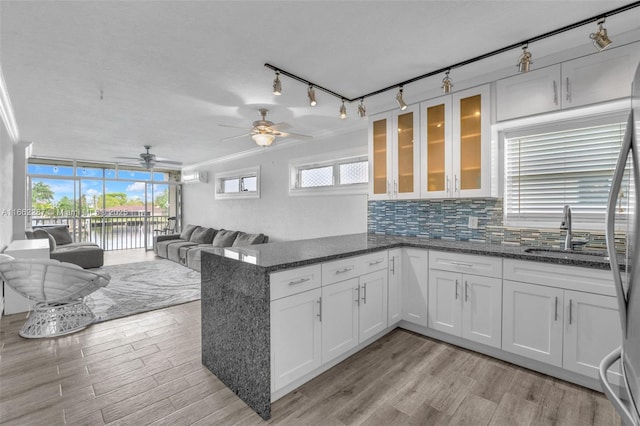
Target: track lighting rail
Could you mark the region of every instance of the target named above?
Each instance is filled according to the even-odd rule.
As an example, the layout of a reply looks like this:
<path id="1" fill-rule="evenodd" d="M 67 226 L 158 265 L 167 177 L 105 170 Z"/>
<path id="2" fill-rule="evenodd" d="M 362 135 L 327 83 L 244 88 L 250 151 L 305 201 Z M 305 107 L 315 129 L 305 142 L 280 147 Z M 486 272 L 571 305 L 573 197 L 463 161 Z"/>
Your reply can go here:
<path id="1" fill-rule="evenodd" d="M 577 28 L 627 11 L 640 6 L 640 1 L 636 1 L 612 10 L 574 23 L 528 39 L 495 50 L 449 66 L 432 71 L 369 93 L 351 98 L 345 96 L 284 70 L 266 62 L 264 66 L 274 71 L 305 84 L 312 86 L 345 102 L 361 101 L 365 98 L 371 97 L 435 75 L 442 74 L 455 68 L 459 68 L 484 59 L 521 47 Z"/>

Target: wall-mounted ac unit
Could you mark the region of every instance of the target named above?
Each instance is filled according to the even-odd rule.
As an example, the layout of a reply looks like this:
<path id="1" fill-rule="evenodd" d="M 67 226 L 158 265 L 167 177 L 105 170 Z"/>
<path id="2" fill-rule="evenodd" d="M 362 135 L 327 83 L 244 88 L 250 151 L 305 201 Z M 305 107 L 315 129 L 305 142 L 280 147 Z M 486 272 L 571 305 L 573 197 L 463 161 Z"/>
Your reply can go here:
<path id="1" fill-rule="evenodd" d="M 182 177 L 182 183 L 207 183 L 208 179 L 207 178 L 207 172 L 205 171 L 195 171 L 193 172 L 183 172 Z"/>

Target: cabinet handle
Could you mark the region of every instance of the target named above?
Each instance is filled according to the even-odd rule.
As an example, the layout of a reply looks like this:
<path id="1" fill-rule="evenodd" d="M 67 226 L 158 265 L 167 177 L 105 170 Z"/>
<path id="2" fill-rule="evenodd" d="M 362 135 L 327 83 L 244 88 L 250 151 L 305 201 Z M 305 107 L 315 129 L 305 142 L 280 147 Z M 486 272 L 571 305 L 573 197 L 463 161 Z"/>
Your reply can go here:
<path id="1" fill-rule="evenodd" d="M 457 301 L 458 297 L 458 288 L 459 284 L 458 280 L 456 280 L 455 285 L 455 298 Z"/>
<path id="2" fill-rule="evenodd" d="M 571 326 L 572 322 L 572 299 L 570 299 L 569 308 L 569 323 Z"/>
<path id="3" fill-rule="evenodd" d="M 311 280 L 311 278 L 302 278 L 297 280 L 291 281 L 289 283 L 290 286 L 301 284 L 303 283 Z"/>
<path id="4" fill-rule="evenodd" d="M 340 274 L 348 272 L 354 269 L 352 268 L 354 267 L 348 267 L 340 270 L 336 270 L 335 273 L 336 274 Z"/>
<path id="5" fill-rule="evenodd" d="M 369 262 L 369 265 L 372 266 L 379 264 L 383 262 L 383 259 L 379 259 L 379 260 Z"/>
<path id="6" fill-rule="evenodd" d="M 398 193 L 398 186 L 396 181 L 394 179 L 394 195 L 396 195 L 397 197 Z"/>
<path id="7" fill-rule="evenodd" d="M 319 321 L 322 322 L 322 298 L 321 296 L 317 302 L 319 305 L 319 313 L 316 315 L 319 317 Z"/>
<path id="8" fill-rule="evenodd" d="M 446 192 L 448 196 L 450 193 L 450 178 L 448 175 L 446 178 Z"/>
<path id="9" fill-rule="evenodd" d="M 468 284 L 466 280 L 465 283 L 465 301 L 468 301 Z"/>
<path id="10" fill-rule="evenodd" d="M 455 193 L 459 192 L 458 185 L 459 180 L 457 175 L 455 175 L 454 182 L 454 191 Z"/>
<path id="11" fill-rule="evenodd" d="M 392 266 L 391 268 L 391 272 L 394 276 L 395 274 L 395 257 L 394 255 L 391 259 Z"/>
<path id="12" fill-rule="evenodd" d="M 558 105 L 558 98 L 557 87 L 557 83 L 555 79 L 553 82 L 553 101 L 555 105 Z"/>
<path id="13" fill-rule="evenodd" d="M 460 262 L 456 261 L 449 261 L 448 263 L 452 265 L 461 266 L 470 267 L 474 266 L 473 264 Z M 445 263 L 447 263 L 446 261 Z"/>
<path id="14" fill-rule="evenodd" d="M 556 295 L 555 300 L 555 312 L 554 317 L 556 322 L 558 319 L 558 298 Z"/>
<path id="15" fill-rule="evenodd" d="M 566 79 L 566 99 L 567 101 L 571 101 L 571 96 L 570 81 L 568 76 Z"/>
<path id="16" fill-rule="evenodd" d="M 388 179 L 387 184 L 387 193 L 390 197 L 392 195 L 391 190 L 391 183 Z"/>
<path id="17" fill-rule="evenodd" d="M 356 297 L 355 301 L 359 307 L 360 303 L 360 286 L 358 285 L 356 289 L 357 293 L 357 297 Z"/>
<path id="18" fill-rule="evenodd" d="M 363 285 L 363 299 L 362 299 L 364 304 L 366 304 L 367 287 L 367 285 L 365 282 Z"/>

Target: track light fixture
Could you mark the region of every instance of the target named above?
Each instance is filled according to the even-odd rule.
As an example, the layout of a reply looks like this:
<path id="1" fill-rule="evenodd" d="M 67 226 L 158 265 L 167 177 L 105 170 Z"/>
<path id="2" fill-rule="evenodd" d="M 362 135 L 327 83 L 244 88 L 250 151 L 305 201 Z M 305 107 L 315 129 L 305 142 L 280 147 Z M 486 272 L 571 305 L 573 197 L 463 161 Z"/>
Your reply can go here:
<path id="1" fill-rule="evenodd" d="M 342 104 L 339 111 L 340 111 L 340 118 L 342 119 L 346 119 L 347 117 L 347 112 L 345 104 L 345 100 L 343 98 L 342 103 Z"/>
<path id="2" fill-rule="evenodd" d="M 599 51 L 608 47 L 612 42 L 608 37 L 604 24 L 606 18 L 627 12 L 640 6 L 640 1 L 633 2 L 611 10 L 529 38 L 523 41 L 507 45 L 492 51 L 483 53 L 479 55 L 421 75 L 351 98 L 338 93 L 268 63 L 263 64 L 268 68 L 274 71 L 276 75 L 273 84 L 273 91 L 274 95 L 280 95 L 282 89 L 279 76 L 281 74 L 308 86 L 308 93 L 310 104 L 314 106 L 315 96 L 315 89 L 320 90 L 342 101 L 340 112 L 341 118 L 346 118 L 346 112 L 345 101 L 350 103 L 360 100 L 358 108 L 358 115 L 362 117 L 366 116 L 366 110 L 364 106 L 364 98 L 368 98 L 400 88 L 395 98 L 402 111 L 406 109 L 407 105 L 403 98 L 403 86 L 434 76 L 446 73 L 442 81 L 441 89 L 445 94 L 450 93 L 454 85 L 449 75 L 451 69 L 466 66 L 522 47 L 522 52 L 518 60 L 517 67 L 518 73 L 525 73 L 531 70 L 532 55 L 528 50 L 528 44 L 537 42 L 596 22 L 598 26 L 597 31 L 589 35 L 594 45 Z"/>
<path id="3" fill-rule="evenodd" d="M 403 99 L 403 86 L 399 86 L 399 90 L 397 94 L 395 99 L 398 104 L 400 108 L 400 109 L 404 111 L 407 107 L 407 105 Z"/>
<path id="4" fill-rule="evenodd" d="M 612 42 L 609 38 L 607 34 L 607 30 L 603 26 L 606 18 L 602 18 L 602 20 L 598 21 L 599 28 L 598 28 L 597 32 L 589 34 L 592 40 L 594 45 L 598 51 L 601 51 L 608 47 Z"/>
<path id="5" fill-rule="evenodd" d="M 309 85 L 307 93 L 308 95 L 310 107 L 311 105 L 312 107 L 317 105 L 317 103 L 315 95 L 315 91 L 312 85 Z"/>
<path id="6" fill-rule="evenodd" d="M 527 51 L 528 45 L 529 44 L 525 44 L 522 48 L 523 52 L 519 57 L 517 66 L 518 68 L 518 72 L 523 73 L 527 73 L 530 69 L 530 67 L 532 55 L 531 53 Z"/>
<path id="7" fill-rule="evenodd" d="M 281 95 L 282 91 L 282 86 L 281 82 L 279 78 L 280 73 L 277 69 L 275 72 L 275 78 L 273 82 L 273 94 L 276 95 Z"/>
<path id="8" fill-rule="evenodd" d="M 361 98 L 360 104 L 358 106 L 358 113 L 359 117 L 364 118 L 366 117 L 366 108 L 364 104 L 364 98 Z"/>
<path id="9" fill-rule="evenodd" d="M 447 94 L 451 92 L 453 85 L 451 78 L 449 76 L 450 70 L 446 70 L 445 76 L 442 81 L 442 85 L 441 87 L 443 91 L 443 93 Z"/>

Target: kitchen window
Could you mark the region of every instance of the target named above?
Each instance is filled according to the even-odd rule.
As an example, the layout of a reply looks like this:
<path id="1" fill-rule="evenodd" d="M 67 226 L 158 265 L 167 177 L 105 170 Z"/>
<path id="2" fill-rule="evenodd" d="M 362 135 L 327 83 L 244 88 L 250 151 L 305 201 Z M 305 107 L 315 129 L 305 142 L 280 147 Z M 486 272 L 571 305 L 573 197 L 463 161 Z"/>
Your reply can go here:
<path id="1" fill-rule="evenodd" d="M 220 173 L 215 174 L 216 189 L 215 198 L 218 199 L 256 198 L 260 198 L 260 167 L 251 168 Z"/>
<path id="2" fill-rule="evenodd" d="M 290 163 L 290 195 L 330 194 L 347 193 L 366 193 L 368 181 L 368 161 L 367 156 L 357 156 L 353 157 L 345 157 L 335 160 L 310 162 L 306 161 Z"/>
<path id="3" fill-rule="evenodd" d="M 607 204 L 611 182 L 626 126 L 624 118 L 619 115 L 605 119 L 584 120 L 525 131 L 518 133 L 513 131 L 505 133 L 505 191 L 504 198 L 505 226 L 548 228 L 559 229 L 563 208 L 566 203 L 572 208 L 573 229 L 604 230 Z M 621 191 L 618 212 L 625 213 L 625 205 L 629 205 L 630 186 L 627 178 L 627 191 Z"/>

